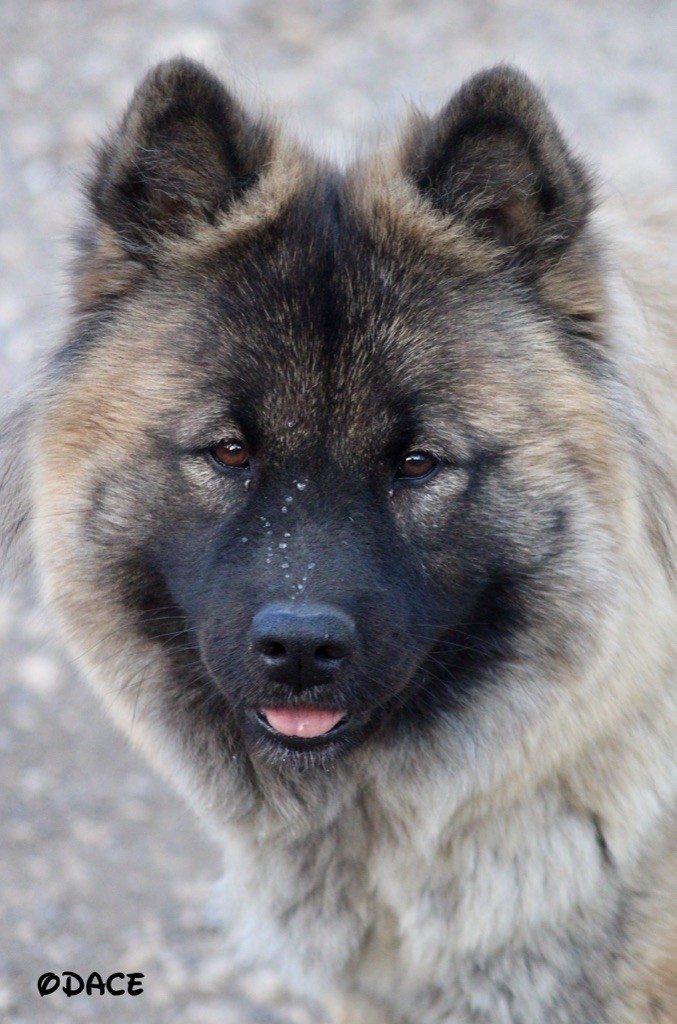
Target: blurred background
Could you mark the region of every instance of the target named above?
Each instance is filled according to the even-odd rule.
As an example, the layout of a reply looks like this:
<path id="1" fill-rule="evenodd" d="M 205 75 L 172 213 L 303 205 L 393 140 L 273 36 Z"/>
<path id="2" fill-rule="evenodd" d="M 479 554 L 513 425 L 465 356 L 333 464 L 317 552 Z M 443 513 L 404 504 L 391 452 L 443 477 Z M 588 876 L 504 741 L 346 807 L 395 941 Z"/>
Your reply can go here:
<path id="1" fill-rule="evenodd" d="M 605 193 L 621 200 L 674 187 L 677 150 L 677 3 L 671 0 L 292 0 L 276 3 L 255 0 L 3 0 L 0 4 L 0 398 L 5 408 L 28 378 L 35 356 L 58 340 L 64 316 L 69 235 L 79 208 L 78 177 L 87 163 L 90 144 L 118 118 L 138 78 L 157 60 L 180 52 L 203 60 L 254 104 L 272 106 L 301 138 L 341 160 L 393 128 L 410 100 L 433 110 L 472 72 L 498 61 L 515 62 L 543 87 L 570 141 L 590 162 Z M 218 855 L 182 806 L 127 747 L 59 651 L 47 617 L 28 594 L 0 595 L 0 1021 L 15 1024 L 140 1021 L 161 1024 L 319 1024 L 318 1010 L 290 1001 L 281 980 L 267 974 L 238 975 L 223 957 L 210 908 L 210 892 L 219 871 Z M 144 994 L 136 998 L 38 996 L 37 978 L 49 971 L 144 972 Z"/>

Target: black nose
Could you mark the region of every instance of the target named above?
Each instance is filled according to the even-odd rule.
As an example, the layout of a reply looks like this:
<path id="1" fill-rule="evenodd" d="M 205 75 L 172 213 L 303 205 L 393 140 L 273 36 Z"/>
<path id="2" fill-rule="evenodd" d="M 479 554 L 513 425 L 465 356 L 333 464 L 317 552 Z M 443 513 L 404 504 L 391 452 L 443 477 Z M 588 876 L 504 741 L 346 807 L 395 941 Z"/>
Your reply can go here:
<path id="1" fill-rule="evenodd" d="M 270 678 L 298 690 L 334 681 L 338 671 L 355 652 L 357 642 L 355 624 L 350 616 L 336 607 L 324 604 L 287 602 L 267 605 L 254 616 L 250 635 L 252 649 Z"/>

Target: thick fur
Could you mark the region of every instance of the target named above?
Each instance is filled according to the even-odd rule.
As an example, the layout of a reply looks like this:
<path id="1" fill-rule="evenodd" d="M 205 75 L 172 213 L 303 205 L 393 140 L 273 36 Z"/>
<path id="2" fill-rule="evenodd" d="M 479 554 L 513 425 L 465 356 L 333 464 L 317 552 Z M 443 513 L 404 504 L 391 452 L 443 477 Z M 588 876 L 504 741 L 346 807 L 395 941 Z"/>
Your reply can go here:
<path id="1" fill-rule="evenodd" d="M 667 209 L 628 230 L 594 207 L 590 178 L 565 144 L 538 91 L 518 72 L 502 67 L 474 77 L 434 119 L 415 114 L 393 149 L 338 172 L 283 139 L 273 125 L 254 118 L 201 66 L 178 60 L 158 67 L 139 88 L 118 131 L 101 147 L 88 190 L 91 210 L 74 275 L 74 325 L 19 421 L 28 470 L 14 478 L 15 526 L 31 508 L 30 535 L 45 592 L 69 647 L 119 724 L 178 787 L 224 846 L 227 936 L 242 963 L 271 963 L 298 991 L 340 1000 L 342 1020 L 442 1024 L 663 1024 L 677 1021 L 677 943 L 675 870 L 677 579 L 675 542 L 677 323 Z M 354 615 L 361 646 L 329 698 L 357 723 L 342 745 L 291 754 L 252 731 L 250 710 L 273 700 L 250 655 L 251 617 L 266 600 L 326 601 Z M 211 445 L 230 435 L 244 436 L 255 458 L 247 474 L 220 474 L 206 456 Z M 434 451 L 440 471 L 412 486 L 394 472 L 407 450 Z"/>

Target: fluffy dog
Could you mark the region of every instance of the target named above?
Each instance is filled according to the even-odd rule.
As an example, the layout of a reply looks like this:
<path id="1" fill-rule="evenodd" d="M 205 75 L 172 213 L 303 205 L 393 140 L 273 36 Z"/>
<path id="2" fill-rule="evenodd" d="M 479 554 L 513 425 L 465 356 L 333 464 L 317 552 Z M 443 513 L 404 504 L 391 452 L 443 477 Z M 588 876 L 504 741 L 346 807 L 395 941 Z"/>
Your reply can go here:
<path id="1" fill-rule="evenodd" d="M 286 140 L 271 122 L 253 117 L 204 67 L 178 59 L 159 66 L 141 83 L 117 131 L 100 147 L 88 186 L 89 220 L 79 242 L 72 329 L 14 423 L 9 516 L 30 541 L 47 600 L 73 653 L 118 723 L 177 786 L 224 847 L 229 938 L 243 963 L 271 963 L 302 993 L 342 993 L 344 1020 L 444 1024 L 638 1024 L 677 1022 L 677 940 L 674 839 L 677 655 L 674 264 L 667 259 L 666 215 L 621 232 L 595 206 L 589 175 L 565 144 L 540 94 L 521 73 L 502 66 L 475 76 L 437 116 L 414 115 L 392 148 L 339 171 Z"/>

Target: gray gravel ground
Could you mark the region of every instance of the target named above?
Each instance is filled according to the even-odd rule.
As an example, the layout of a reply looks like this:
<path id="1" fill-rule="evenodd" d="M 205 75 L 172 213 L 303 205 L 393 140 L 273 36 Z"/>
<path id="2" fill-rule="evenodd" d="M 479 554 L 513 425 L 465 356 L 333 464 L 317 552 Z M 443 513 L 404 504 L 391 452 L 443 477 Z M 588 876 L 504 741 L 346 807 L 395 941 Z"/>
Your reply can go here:
<path id="1" fill-rule="evenodd" d="M 203 59 L 258 105 L 272 101 L 300 135 L 341 158 L 395 122 L 409 97 L 429 108 L 441 103 L 467 73 L 503 59 L 518 63 L 543 85 L 575 146 L 589 156 L 606 191 L 622 196 L 660 191 L 674 183 L 677 130 L 675 126 L 677 3 L 657 0 L 495 0 L 362 0 L 295 0 L 274 4 L 258 0 L 119 0 L 4 0 L 0 5 L 0 392 L 5 403 L 26 378 L 32 359 L 58 336 L 63 315 L 68 233 L 78 207 L 76 177 L 87 161 L 89 143 L 118 115 L 137 79 L 153 61 L 180 52 Z M 293 1024 L 320 1020 L 317 1011 L 290 1002 L 279 979 L 266 975 L 236 976 L 220 953 L 218 935 L 208 913 L 210 887 L 218 874 L 218 858 L 189 815 L 111 728 L 92 696 L 59 654 L 47 618 L 28 597 L 8 593 L 0 599 L 0 768 L 2 779 L 0 889 L 0 1020 L 17 1024 L 142 1021 L 148 1024 Z M 143 971 L 145 991 L 139 998 L 38 996 L 35 981 L 43 971 Z"/>

